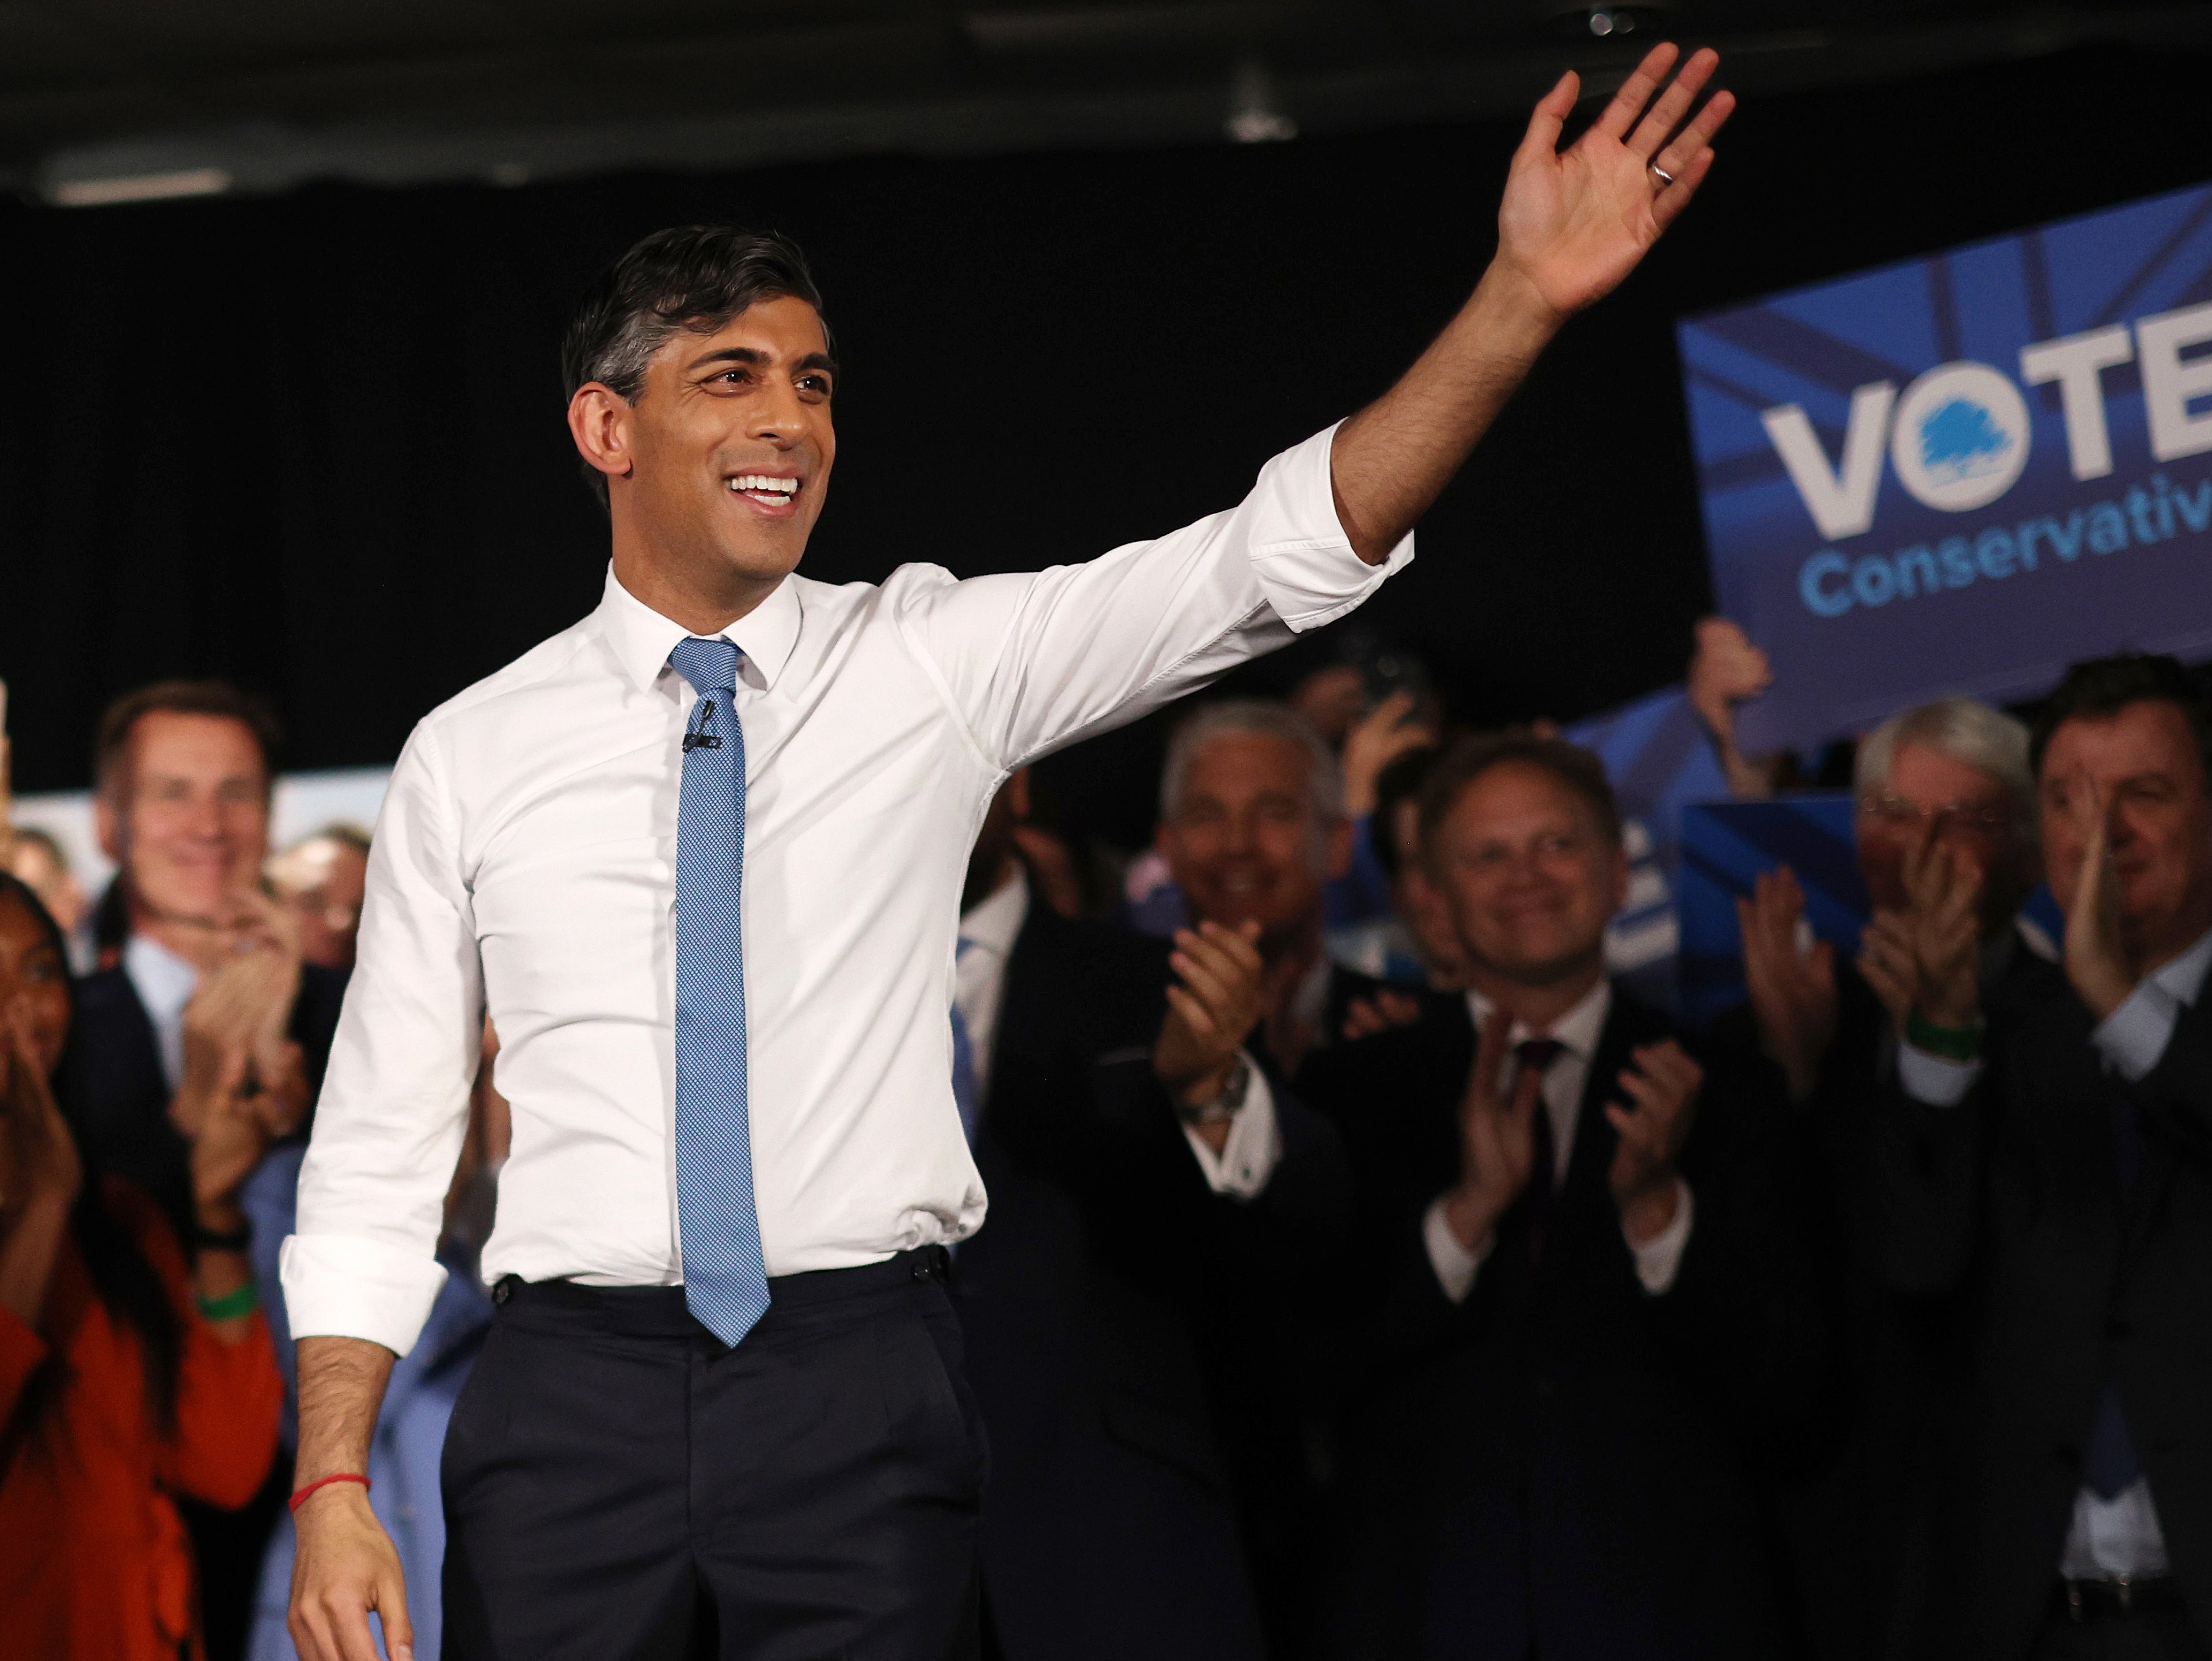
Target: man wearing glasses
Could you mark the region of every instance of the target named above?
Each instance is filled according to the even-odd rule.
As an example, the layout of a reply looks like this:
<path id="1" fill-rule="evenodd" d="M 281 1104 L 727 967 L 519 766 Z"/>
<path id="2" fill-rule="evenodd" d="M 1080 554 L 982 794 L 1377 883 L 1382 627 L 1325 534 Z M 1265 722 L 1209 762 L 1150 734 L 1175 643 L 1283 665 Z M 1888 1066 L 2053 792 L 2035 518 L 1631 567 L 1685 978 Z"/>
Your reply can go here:
<path id="1" fill-rule="evenodd" d="M 2014 718 L 1973 699 L 1948 698 L 1893 715 L 1860 743 L 1856 765 L 1856 849 L 1874 909 L 1856 961 L 1838 964 L 1827 944 L 1800 949 L 1803 894 L 1786 867 L 1760 878 L 1753 898 L 1740 902 L 1747 979 L 1759 1046 L 1785 1074 L 1799 1110 L 1790 1117 L 1810 1190 L 1801 1211 L 1830 1306 L 1840 1314 L 1842 1350 L 1825 1438 L 1778 1495 L 1785 1550 L 1812 1654 L 1840 1657 L 1869 1652 L 1895 1617 L 1905 1542 L 1927 1507 L 1935 1417 L 1947 1374 L 1946 1309 L 1900 1298 L 1887 1289 L 1868 1202 L 1871 1103 L 1881 1080 L 1893 1074 L 1912 999 L 1910 876 L 1940 853 L 1982 875 L 1978 910 L 1983 989 L 1991 995 L 2035 958 L 2018 912 L 2039 873 L 2028 731 Z"/>

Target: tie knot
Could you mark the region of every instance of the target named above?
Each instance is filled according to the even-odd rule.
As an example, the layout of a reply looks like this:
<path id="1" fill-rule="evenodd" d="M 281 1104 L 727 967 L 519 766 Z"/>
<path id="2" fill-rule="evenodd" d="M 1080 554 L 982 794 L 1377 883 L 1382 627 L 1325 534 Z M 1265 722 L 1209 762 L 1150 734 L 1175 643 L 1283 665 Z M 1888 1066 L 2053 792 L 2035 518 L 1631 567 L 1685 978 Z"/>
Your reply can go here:
<path id="1" fill-rule="evenodd" d="M 690 636 L 679 642 L 671 652 L 668 662 L 700 697 L 716 691 L 734 691 L 737 667 L 742 654 L 735 644 L 721 638 L 709 639 Z"/>
<path id="2" fill-rule="evenodd" d="M 1514 1047 L 1516 1059 L 1523 1071 L 1543 1074 L 1564 1050 L 1565 1046 L 1560 1041 L 1552 1038 L 1529 1038 L 1522 1041 Z"/>

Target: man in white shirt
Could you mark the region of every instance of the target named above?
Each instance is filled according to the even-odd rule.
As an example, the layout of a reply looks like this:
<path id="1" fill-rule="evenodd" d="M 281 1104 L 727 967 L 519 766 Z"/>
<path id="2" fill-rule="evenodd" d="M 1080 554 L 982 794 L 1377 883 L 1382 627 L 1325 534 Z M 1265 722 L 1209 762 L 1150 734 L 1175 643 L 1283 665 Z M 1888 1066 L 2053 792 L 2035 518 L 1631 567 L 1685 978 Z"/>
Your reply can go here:
<path id="1" fill-rule="evenodd" d="M 1348 422 L 1276 458 L 1238 508 L 1084 565 L 958 582 L 934 567 L 904 565 L 883 585 L 830 587 L 794 575 L 835 461 L 834 359 L 804 262 L 781 240 L 696 228 L 647 238 L 586 297 L 566 350 L 571 435 L 610 501 L 613 563 L 599 610 L 425 718 L 400 757 L 376 835 L 359 955 L 283 1270 L 302 1374 L 294 1633 L 311 1661 L 368 1656 L 372 1609 L 398 1653 L 409 1647 L 400 1575 L 358 1482 L 375 1397 L 439 1285 L 431 1251 L 484 1013 L 496 1024 L 514 1141 L 484 1262 L 508 1299 L 448 1440 L 447 1640 L 483 1652 L 600 1656 L 678 1652 L 716 1629 L 723 1655 L 930 1658 L 973 1651 L 975 1508 L 982 1458 L 939 1281 L 942 1250 L 981 1225 L 985 1197 L 953 1104 L 954 922 L 967 849 L 1000 783 L 1033 757 L 1141 713 L 1352 607 L 1410 555 L 1409 532 L 1564 319 L 1623 279 L 1703 179 L 1728 94 L 1692 109 L 1717 60 L 1660 48 L 1565 153 L 1571 76 L 1540 105 L 1506 187 L 1498 256 L 1461 314 L 1392 391 Z"/>
<path id="2" fill-rule="evenodd" d="M 1942 1551 L 1930 1570 L 1929 1654 L 2203 1657 L 2212 1651 L 2212 1372 L 2203 1341 L 2207 1288 L 2212 1287 L 2212 1041 L 2202 998 L 2212 951 L 2212 711 L 2197 681 L 2171 658 L 2128 656 L 2075 665 L 2045 708 L 2034 733 L 2033 756 L 2049 878 L 2067 913 L 2062 964 L 2021 953 L 2015 972 L 1991 986 L 1979 975 L 1978 919 L 1987 875 L 1970 852 L 1927 835 L 1907 861 L 1909 1006 L 1897 1065 L 1877 1121 L 1881 1228 L 1900 1291 L 1961 1296 L 1971 1323 L 1971 1369 L 1942 1489 L 1951 1509 L 1937 1523 Z"/>
<path id="3" fill-rule="evenodd" d="M 1663 1015 L 1621 993 L 1606 974 L 1605 934 L 1629 882 L 1621 823 L 1599 758 L 1559 739 L 1510 734 L 1472 740 L 1439 759 L 1422 793 L 1420 850 L 1452 918 L 1470 980 L 1464 1003 L 1323 1056 L 1307 1077 L 1311 1098 L 1346 1135 L 1360 1190 L 1363 1245 L 1353 1263 L 1386 1311 L 1360 1347 L 1376 1374 L 1347 1420 L 1351 1588 L 1344 1616 L 1346 1653 L 1364 1656 L 1762 1656 L 1772 1652 L 1771 1611 L 1741 1448 L 1741 1407 L 1771 1391 L 1785 1346 L 1775 1317 L 1792 1287 L 1756 1216 L 1755 1119 L 1766 1103 L 1736 1070 L 1706 1074 Z"/>

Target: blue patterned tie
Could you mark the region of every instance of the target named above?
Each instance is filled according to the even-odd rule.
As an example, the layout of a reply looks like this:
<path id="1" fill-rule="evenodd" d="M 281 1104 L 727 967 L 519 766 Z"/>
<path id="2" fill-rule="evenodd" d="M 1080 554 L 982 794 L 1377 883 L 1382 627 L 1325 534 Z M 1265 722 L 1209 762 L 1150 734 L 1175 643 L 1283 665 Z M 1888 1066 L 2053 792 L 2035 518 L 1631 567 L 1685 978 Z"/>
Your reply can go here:
<path id="1" fill-rule="evenodd" d="M 676 1130 L 678 1184 L 686 1304 L 693 1315 L 726 1344 L 734 1347 L 764 1314 L 769 1301 L 757 1212 L 747 1108 L 746 1039 L 740 921 L 745 781 L 744 738 L 732 703 L 739 649 L 727 640 L 690 637 L 672 649 L 669 662 L 698 695 L 684 736 L 677 868 Z"/>

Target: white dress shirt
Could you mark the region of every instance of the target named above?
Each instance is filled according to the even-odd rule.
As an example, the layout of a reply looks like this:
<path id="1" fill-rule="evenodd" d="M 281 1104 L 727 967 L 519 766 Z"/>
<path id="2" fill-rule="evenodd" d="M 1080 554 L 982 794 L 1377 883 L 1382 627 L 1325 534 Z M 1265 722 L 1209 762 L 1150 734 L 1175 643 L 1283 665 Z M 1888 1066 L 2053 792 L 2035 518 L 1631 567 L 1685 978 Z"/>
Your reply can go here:
<path id="1" fill-rule="evenodd" d="M 969 1037 L 979 1104 L 988 1104 L 992 1055 L 1005 994 L 1006 976 L 1015 943 L 1027 919 L 1032 898 L 1026 876 L 1018 871 L 992 894 L 963 915 L 959 927 L 959 949 L 956 973 L 956 1002 Z M 1218 1155 L 1193 1127 L 1183 1126 L 1184 1134 L 1212 1190 L 1242 1199 L 1252 1199 L 1263 1190 L 1282 1155 L 1278 1120 L 1267 1079 L 1247 1056 L 1250 1081 L 1244 1100 L 1231 1121 L 1223 1151 Z"/>
<path id="2" fill-rule="evenodd" d="M 180 1088 L 184 1074 L 183 1014 L 196 990 L 200 975 L 196 965 L 149 937 L 133 933 L 125 943 L 121 964 L 151 1023 L 165 1080 L 173 1093 Z"/>
<path id="3" fill-rule="evenodd" d="M 763 1253 L 770 1276 L 861 1264 L 973 1232 L 986 1202 L 952 1101 L 951 1021 L 959 884 L 988 804 L 1009 772 L 1051 751 L 1139 715 L 1350 610 L 1413 556 L 1410 537 L 1378 568 L 1358 558 L 1335 516 L 1330 470 L 1331 429 L 1273 459 L 1239 507 L 1084 564 L 958 581 L 935 566 L 902 565 L 883 584 L 827 585 L 794 575 L 725 633 L 744 654 L 736 694 L 748 779 L 742 892 L 750 1130 Z M 683 733 L 694 694 L 665 662 L 686 630 L 641 604 L 611 577 L 595 612 L 425 717 L 396 764 L 371 855 L 359 949 L 301 1180 L 298 1232 L 285 1245 L 283 1278 L 295 1334 L 354 1335 L 407 1351 L 443 1278 L 433 1255 L 487 1010 L 501 1037 L 496 1084 L 513 1105 L 514 1137 L 483 1273 L 617 1285 L 681 1281 L 674 1144 L 675 871 Z"/>
<path id="4" fill-rule="evenodd" d="M 1603 979 L 1544 1034 L 1516 1021 L 1509 1034 L 1511 1045 L 1536 1037 L 1550 1037 L 1562 1046 L 1543 1076 L 1540 1104 L 1552 1123 L 1554 1169 L 1545 1175 L 1557 1189 L 1566 1181 L 1589 1069 L 1611 1008 L 1612 989 L 1609 981 Z M 1454 1302 L 1465 1301 L 1495 1241 L 1486 1237 L 1470 1252 L 1451 1232 L 1442 1196 L 1430 1208 L 1424 1222 L 1424 1238 L 1431 1265 L 1443 1292 Z M 1688 1185 L 1678 1179 L 1677 1204 L 1673 1221 L 1658 1235 L 1641 1246 L 1629 1241 L 1640 1282 L 1654 1296 L 1670 1289 L 1693 1226 L 1693 1203 Z M 1467 1002 L 1479 1037 L 1496 1006 L 1480 992 L 1469 991 Z"/>
<path id="5" fill-rule="evenodd" d="M 2170 1562 L 2148 1478 L 2142 1476 L 2108 1500 L 2085 1483 L 2077 1492 L 2060 1564 L 2062 1576 L 2087 1579 L 2157 1576 L 2167 1573 Z M 2142 981 L 2091 1036 L 2106 1067 L 2133 1083 L 2147 1075 L 2164 1056 L 2183 1006 L 2195 1006 L 2212 964 L 2212 932 Z M 1908 1095 L 1930 1106 L 1950 1107 L 1962 1100 L 1984 1070 L 1981 1059 L 1963 1062 L 1941 1057 L 1908 1043 L 1899 1047 L 1900 1080 Z"/>

